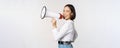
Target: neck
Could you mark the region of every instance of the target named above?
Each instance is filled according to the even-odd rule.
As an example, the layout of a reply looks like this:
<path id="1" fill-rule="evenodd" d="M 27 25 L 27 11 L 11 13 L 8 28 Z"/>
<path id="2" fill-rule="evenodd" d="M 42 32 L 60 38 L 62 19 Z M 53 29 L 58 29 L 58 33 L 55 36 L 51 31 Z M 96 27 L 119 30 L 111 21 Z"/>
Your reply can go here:
<path id="1" fill-rule="evenodd" d="M 72 20 L 70 19 L 64 19 L 67 20 Z"/>

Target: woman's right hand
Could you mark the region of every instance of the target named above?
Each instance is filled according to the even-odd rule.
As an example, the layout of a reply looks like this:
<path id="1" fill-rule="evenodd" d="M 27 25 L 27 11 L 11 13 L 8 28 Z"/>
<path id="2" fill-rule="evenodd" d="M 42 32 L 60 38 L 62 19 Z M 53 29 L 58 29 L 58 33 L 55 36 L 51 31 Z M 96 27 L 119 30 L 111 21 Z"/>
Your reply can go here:
<path id="1" fill-rule="evenodd" d="M 52 19 L 51 23 L 52 21 L 52 26 L 53 28 L 57 28 L 56 21 L 55 17 L 54 19 L 53 17 Z"/>

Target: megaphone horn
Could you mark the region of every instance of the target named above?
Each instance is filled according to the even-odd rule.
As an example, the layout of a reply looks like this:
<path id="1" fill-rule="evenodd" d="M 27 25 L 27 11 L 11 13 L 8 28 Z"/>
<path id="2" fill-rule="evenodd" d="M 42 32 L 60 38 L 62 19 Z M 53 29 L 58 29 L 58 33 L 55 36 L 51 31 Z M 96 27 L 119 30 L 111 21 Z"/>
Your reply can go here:
<path id="1" fill-rule="evenodd" d="M 58 13 L 48 10 L 46 6 L 43 6 L 43 7 L 41 11 L 40 18 L 43 19 L 49 17 L 47 18 L 52 18 L 61 19 L 65 17 L 61 14 L 59 13 Z"/>

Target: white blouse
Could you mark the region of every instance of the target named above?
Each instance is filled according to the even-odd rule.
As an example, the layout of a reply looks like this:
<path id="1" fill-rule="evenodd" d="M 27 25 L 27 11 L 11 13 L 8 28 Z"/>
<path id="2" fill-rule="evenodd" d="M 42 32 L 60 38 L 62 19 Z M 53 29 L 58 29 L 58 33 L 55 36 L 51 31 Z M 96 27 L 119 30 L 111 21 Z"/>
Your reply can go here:
<path id="1" fill-rule="evenodd" d="M 74 22 L 71 20 L 66 20 L 65 24 L 61 27 L 61 28 L 59 32 L 57 28 L 56 28 L 52 30 L 55 40 L 60 41 L 73 41 L 74 42 L 78 35 L 74 27 Z"/>

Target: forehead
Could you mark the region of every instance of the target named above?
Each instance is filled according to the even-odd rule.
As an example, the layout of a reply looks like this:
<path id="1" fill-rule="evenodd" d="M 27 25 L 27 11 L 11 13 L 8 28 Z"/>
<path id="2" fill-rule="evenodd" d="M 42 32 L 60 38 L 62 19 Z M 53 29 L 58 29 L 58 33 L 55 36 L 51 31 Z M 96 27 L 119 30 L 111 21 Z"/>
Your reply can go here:
<path id="1" fill-rule="evenodd" d="M 63 8 L 65 9 L 63 10 L 69 10 L 71 9 L 67 6 Z"/>

